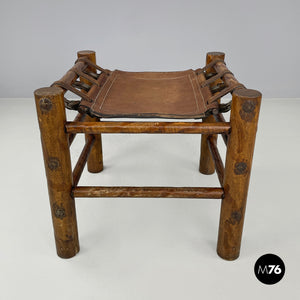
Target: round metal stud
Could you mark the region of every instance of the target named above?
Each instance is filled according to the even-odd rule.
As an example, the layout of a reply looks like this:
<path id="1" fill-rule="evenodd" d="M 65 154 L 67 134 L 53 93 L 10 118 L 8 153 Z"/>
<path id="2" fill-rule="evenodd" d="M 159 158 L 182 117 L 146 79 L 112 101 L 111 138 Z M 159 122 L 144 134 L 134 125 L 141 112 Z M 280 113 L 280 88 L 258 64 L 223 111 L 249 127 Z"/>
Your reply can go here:
<path id="1" fill-rule="evenodd" d="M 234 169 L 234 173 L 237 175 L 241 175 L 246 173 L 247 171 L 247 164 L 244 162 L 239 162 L 235 164 Z"/>
<path id="2" fill-rule="evenodd" d="M 46 98 L 42 98 L 39 103 L 40 107 L 42 111 L 47 112 L 51 110 L 53 105 L 50 99 Z"/>
<path id="3" fill-rule="evenodd" d="M 48 168 L 52 171 L 57 169 L 60 165 L 58 158 L 54 157 L 50 157 L 48 161 Z"/>

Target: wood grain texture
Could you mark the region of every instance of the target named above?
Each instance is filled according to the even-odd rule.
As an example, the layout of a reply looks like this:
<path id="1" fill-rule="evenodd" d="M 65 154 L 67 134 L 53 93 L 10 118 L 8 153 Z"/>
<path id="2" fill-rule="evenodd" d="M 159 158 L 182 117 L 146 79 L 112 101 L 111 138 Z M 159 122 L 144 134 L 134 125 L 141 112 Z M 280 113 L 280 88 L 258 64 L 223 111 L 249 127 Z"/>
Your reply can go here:
<path id="1" fill-rule="evenodd" d="M 232 86 L 236 85 L 240 83 L 234 76 L 233 74 L 227 73 L 221 79 L 225 82 L 226 86 Z M 214 67 L 215 70 L 219 73 L 220 73 L 224 72 L 229 71 L 225 64 L 226 63 L 218 62 L 217 62 Z"/>
<path id="2" fill-rule="evenodd" d="M 71 195 L 72 185 L 72 179 L 71 162 L 69 149 L 68 136 L 65 131 L 64 125 L 66 121 L 63 92 L 62 88 L 54 87 L 42 88 L 35 91 L 35 99 L 39 125 L 40 129 L 44 160 L 48 186 L 49 197 L 52 215 L 56 246 L 58 255 L 63 258 L 68 258 L 72 257 L 79 251 L 79 247 L 76 216 L 75 205 L 74 199 Z"/>
<path id="3" fill-rule="evenodd" d="M 80 179 L 82 173 L 85 166 L 92 147 L 95 141 L 95 137 L 92 135 L 88 135 L 86 139 L 86 143 L 79 157 L 75 167 L 73 171 L 73 186 L 75 186 L 76 187 Z"/>
<path id="4" fill-rule="evenodd" d="M 230 129 L 230 122 L 220 123 L 215 123 L 211 124 L 198 122 L 120 122 L 106 121 L 104 122 L 66 122 L 66 131 L 69 133 L 87 133 L 91 134 L 108 133 L 162 133 L 175 134 L 186 133 L 193 134 L 197 133 L 212 134 L 221 133 L 225 132 L 228 133 Z"/>
<path id="5" fill-rule="evenodd" d="M 74 188 L 73 193 L 74 197 L 135 197 L 166 198 L 196 198 L 217 199 L 221 199 L 223 195 L 223 188 L 203 187 L 128 187 L 114 187 L 86 186 L 78 187 Z"/>
<path id="6" fill-rule="evenodd" d="M 78 77 L 77 73 L 75 72 L 80 71 L 82 71 L 86 69 L 86 64 L 83 62 L 77 62 L 71 69 L 67 71 L 67 73 L 62 76 L 59 81 L 62 81 L 69 85 L 70 85 L 75 82 Z"/>
<path id="7" fill-rule="evenodd" d="M 102 141 L 101 134 L 98 134 L 95 138 L 94 144 L 91 149 L 91 151 L 88 158 L 87 165 L 88 171 L 92 173 L 98 173 L 102 171 L 103 169 L 103 160 L 102 145 Z M 96 53 L 93 51 L 88 50 L 78 51 L 77 54 L 78 58 L 82 57 L 86 57 L 91 61 L 96 64 Z M 85 121 L 92 122 L 98 122 L 100 118 L 93 118 L 89 116 L 87 116 Z M 96 69 L 91 66 L 88 66 L 86 70 L 92 72 L 96 73 Z M 87 79 L 80 77 L 80 81 L 84 82 L 85 83 L 90 84 L 90 83 Z M 86 138 L 86 142 L 89 138 L 89 135 L 87 133 Z"/>
<path id="8" fill-rule="evenodd" d="M 212 115 L 214 116 L 216 122 L 226 122 L 226 121 L 222 113 L 220 113 Z M 228 139 L 228 135 L 227 133 L 223 133 L 221 134 L 224 142 L 227 147 Z"/>
<path id="9" fill-rule="evenodd" d="M 234 260 L 239 256 L 246 204 L 251 169 L 259 114 L 261 101 L 261 95 L 259 91 L 245 89 L 241 89 L 233 92 L 232 108 L 230 118 L 232 128 L 228 141 L 225 167 L 224 182 L 224 199 L 222 200 L 217 251 L 219 256 L 227 260 Z"/>
<path id="10" fill-rule="evenodd" d="M 85 114 L 83 114 L 79 112 L 76 116 L 73 121 L 76 122 L 83 122 L 85 119 L 87 115 Z M 76 136 L 76 134 L 72 133 L 74 134 L 69 134 L 69 138 L 68 136 L 69 142 L 69 146 L 71 146 Z"/>
<path id="11" fill-rule="evenodd" d="M 200 158 L 199 171 L 203 174 L 210 175 L 208 174 L 213 174 L 215 171 L 215 166 L 213 160 L 213 159 L 209 150 L 208 142 L 207 141 L 208 135 L 203 134 L 201 138 L 201 149 Z M 206 66 L 214 60 L 219 59 L 224 60 L 226 55 L 222 52 L 209 52 L 206 56 Z M 211 115 L 203 119 L 203 123 L 214 123 L 215 121 L 213 115 Z M 209 67 L 205 73 L 209 73 L 214 72 L 214 69 L 209 69 Z M 211 138 L 216 142 L 217 140 L 217 135 L 215 135 Z M 216 84 L 220 81 L 220 79 L 215 82 L 212 86 Z"/>
<path id="12" fill-rule="evenodd" d="M 216 140 L 216 138 L 215 140 L 211 134 L 210 136 L 208 136 L 207 140 L 210 152 L 212 156 L 217 174 L 219 181 L 221 186 L 223 186 L 224 174 L 224 165 L 217 147 Z"/>

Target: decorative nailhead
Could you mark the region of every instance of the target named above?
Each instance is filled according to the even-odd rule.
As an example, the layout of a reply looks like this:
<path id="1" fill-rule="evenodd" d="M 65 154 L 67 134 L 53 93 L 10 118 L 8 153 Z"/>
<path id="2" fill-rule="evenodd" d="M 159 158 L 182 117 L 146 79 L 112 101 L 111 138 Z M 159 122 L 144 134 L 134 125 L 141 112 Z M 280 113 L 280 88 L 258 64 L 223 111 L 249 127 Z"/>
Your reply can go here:
<path id="1" fill-rule="evenodd" d="M 54 214 L 56 218 L 62 219 L 66 216 L 65 209 L 61 206 L 59 206 L 56 202 L 53 206 Z"/>
<path id="2" fill-rule="evenodd" d="M 247 100 L 242 104 L 242 108 L 244 112 L 249 113 L 253 112 L 254 111 L 256 106 L 254 102 L 253 101 L 249 101 Z"/>
<path id="3" fill-rule="evenodd" d="M 53 105 L 50 99 L 46 98 L 42 98 L 44 99 L 41 99 L 39 103 L 40 107 L 40 108 L 43 112 L 47 112 L 51 110 Z"/>
<path id="4" fill-rule="evenodd" d="M 234 173 L 237 175 L 241 175 L 247 173 L 247 164 L 244 162 L 239 162 L 235 164 L 234 169 Z"/>
<path id="5" fill-rule="evenodd" d="M 55 170 L 60 166 L 59 159 L 55 157 L 50 157 L 48 161 L 48 167 L 51 171 Z"/>

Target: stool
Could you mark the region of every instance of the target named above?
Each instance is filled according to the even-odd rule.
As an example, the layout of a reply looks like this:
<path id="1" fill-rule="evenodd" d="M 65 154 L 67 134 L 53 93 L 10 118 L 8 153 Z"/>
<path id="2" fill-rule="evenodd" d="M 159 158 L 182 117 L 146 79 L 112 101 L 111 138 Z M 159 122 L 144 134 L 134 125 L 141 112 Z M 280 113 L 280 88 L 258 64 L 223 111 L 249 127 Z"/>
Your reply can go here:
<path id="1" fill-rule="evenodd" d="M 57 252 L 61 258 L 72 258 L 79 250 L 76 214 L 74 197 L 150 197 L 222 199 L 217 248 L 218 255 L 227 260 L 233 260 L 239 257 L 246 204 L 261 98 L 261 93 L 255 90 L 246 89 L 227 68 L 224 60 L 225 54 L 221 52 L 207 52 L 205 68 L 175 72 L 137 72 L 111 71 L 96 65 L 95 51 L 80 51 L 74 65 L 60 80 L 55 82 L 51 87 L 41 88 L 34 92 L 41 137 Z M 181 187 L 77 186 L 86 163 L 89 172 L 96 173 L 103 171 L 101 134 L 105 133 L 202 134 L 200 164 L 199 171 L 204 174 L 211 174 L 216 171 L 221 187 Z M 70 155 L 70 146 L 78 133 L 84 133 L 86 142 L 77 162 L 72 171 Z M 101 118 L 148 118 L 191 119 L 191 121 L 176 120 L 159 122 L 131 121 L 100 121 Z M 217 147 L 217 134 L 221 134 L 224 141 L 227 146 L 225 168 Z M 78 114 L 73 121 L 67 121 L 65 108 L 77 110 Z M 66 91 L 77 94 L 82 100 L 72 101 L 65 98 Z M 228 93 L 232 93 L 232 100 L 228 103 L 221 103 L 220 99 Z M 225 121 L 223 114 L 230 110 L 230 122 Z"/>

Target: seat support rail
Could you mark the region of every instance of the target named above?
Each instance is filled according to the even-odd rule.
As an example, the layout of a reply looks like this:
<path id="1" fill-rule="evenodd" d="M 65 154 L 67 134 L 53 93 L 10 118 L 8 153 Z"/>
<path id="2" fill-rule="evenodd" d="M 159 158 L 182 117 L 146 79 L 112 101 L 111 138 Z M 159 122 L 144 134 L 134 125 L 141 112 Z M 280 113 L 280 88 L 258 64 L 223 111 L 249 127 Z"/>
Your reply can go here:
<path id="1" fill-rule="evenodd" d="M 98 134 L 103 133 L 159 133 L 178 134 L 182 133 L 199 134 L 215 134 L 228 133 L 231 127 L 229 122 L 210 123 L 192 122 L 124 122 L 104 121 L 102 122 L 67 122 L 65 126 L 67 133 L 71 134 L 78 133 Z"/>

